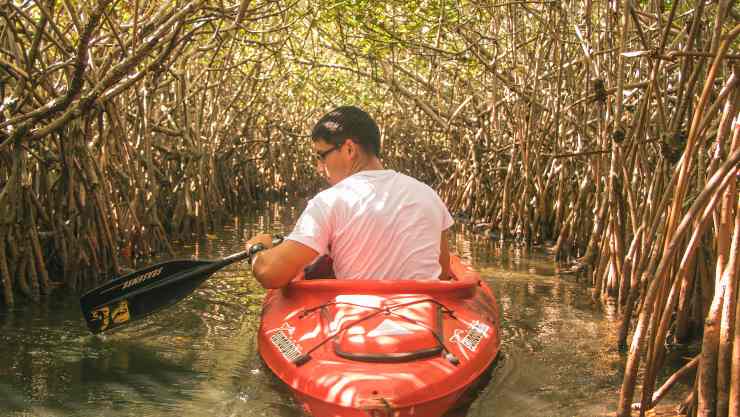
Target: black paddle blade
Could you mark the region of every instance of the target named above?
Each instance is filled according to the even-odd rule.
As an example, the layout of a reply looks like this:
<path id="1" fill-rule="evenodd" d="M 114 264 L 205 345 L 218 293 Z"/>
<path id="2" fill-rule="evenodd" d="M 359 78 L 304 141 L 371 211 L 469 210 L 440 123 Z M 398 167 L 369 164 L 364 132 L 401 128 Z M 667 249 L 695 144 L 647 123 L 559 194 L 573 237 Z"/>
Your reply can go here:
<path id="1" fill-rule="evenodd" d="M 223 261 L 181 260 L 176 260 L 157 264 L 115 279 L 84 294 L 80 300 L 81 308 L 89 329 L 93 333 L 100 333 L 139 319 L 179 301 L 188 295 L 213 273 L 224 266 Z"/>

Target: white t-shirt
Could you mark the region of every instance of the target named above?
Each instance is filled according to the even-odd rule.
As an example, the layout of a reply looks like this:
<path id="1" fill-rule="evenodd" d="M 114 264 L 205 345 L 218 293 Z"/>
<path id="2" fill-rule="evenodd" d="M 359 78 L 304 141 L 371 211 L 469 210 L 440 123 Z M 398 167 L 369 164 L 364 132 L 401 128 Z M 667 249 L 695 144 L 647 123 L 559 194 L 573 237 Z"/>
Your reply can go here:
<path id="1" fill-rule="evenodd" d="M 341 279 L 438 279 L 442 269 L 439 263 L 441 233 L 454 223 L 445 205 L 434 190 L 418 180 L 391 170 L 371 170 L 357 173 L 324 190 L 311 199 L 292 232 L 287 238 L 311 247 L 321 255 L 327 254 L 331 256 L 336 276 Z"/>

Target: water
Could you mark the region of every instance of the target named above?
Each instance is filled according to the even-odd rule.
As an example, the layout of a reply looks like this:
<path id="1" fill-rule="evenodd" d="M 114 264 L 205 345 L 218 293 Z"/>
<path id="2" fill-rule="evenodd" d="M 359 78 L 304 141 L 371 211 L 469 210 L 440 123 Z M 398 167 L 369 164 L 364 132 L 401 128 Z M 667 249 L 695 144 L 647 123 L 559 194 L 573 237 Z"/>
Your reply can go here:
<path id="1" fill-rule="evenodd" d="M 231 266 L 214 275 L 190 298 L 151 317 L 100 337 L 90 335 L 80 314 L 76 295 L 58 291 L 41 304 L 0 311 L 0 416 L 138 416 L 214 417 L 301 416 L 284 387 L 265 370 L 256 352 L 256 334 L 263 291 L 254 280 L 245 263 Z M 502 352 L 490 381 L 464 415 L 471 417 L 542 416 L 603 416 L 614 411 L 621 381 L 620 358 L 614 348 L 614 327 L 590 298 L 590 291 L 572 276 L 557 276 L 552 259 L 543 253 L 523 253 L 516 248 L 502 247 L 481 236 L 457 228 L 451 247 L 477 267 L 496 293 L 502 312 Z M 245 237 L 261 231 L 284 233 L 298 213 L 293 209 L 274 207 L 246 220 L 237 219 L 214 236 L 202 240 L 173 242 L 181 257 L 219 258 L 242 250 Z"/>

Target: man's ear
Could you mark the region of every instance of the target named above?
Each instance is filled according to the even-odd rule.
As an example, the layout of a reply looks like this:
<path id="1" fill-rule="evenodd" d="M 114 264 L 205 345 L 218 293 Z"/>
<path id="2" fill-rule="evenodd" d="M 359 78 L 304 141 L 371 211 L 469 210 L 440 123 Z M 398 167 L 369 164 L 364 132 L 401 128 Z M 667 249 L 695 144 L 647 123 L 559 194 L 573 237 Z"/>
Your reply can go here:
<path id="1" fill-rule="evenodd" d="M 356 154 L 357 154 L 358 149 L 357 148 L 358 144 L 353 140 L 351 139 L 349 139 L 347 140 L 348 144 L 348 148 L 349 156 L 352 157 Z"/>

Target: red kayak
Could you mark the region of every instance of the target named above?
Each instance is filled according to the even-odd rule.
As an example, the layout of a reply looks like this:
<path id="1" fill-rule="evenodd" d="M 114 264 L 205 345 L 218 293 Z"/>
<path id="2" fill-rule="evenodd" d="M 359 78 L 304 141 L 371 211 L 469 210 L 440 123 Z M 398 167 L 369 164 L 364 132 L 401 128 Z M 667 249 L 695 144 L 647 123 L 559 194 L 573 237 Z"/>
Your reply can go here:
<path id="1" fill-rule="evenodd" d="M 495 358 L 500 347 L 498 306 L 490 289 L 475 271 L 452 255 L 451 272 L 455 279 L 450 281 L 346 280 L 328 279 L 306 280 L 301 276 L 283 289 L 268 291 L 263 306 L 258 346 L 260 354 L 267 365 L 291 390 L 306 412 L 315 417 L 439 417 L 455 405 L 462 394 L 480 378 Z"/>

